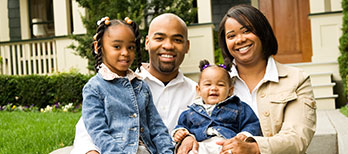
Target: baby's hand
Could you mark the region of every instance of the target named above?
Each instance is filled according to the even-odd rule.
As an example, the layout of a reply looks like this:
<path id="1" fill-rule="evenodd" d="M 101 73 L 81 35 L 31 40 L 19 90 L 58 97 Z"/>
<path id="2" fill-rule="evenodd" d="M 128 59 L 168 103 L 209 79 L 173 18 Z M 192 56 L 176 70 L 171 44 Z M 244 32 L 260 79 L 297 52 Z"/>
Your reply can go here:
<path id="1" fill-rule="evenodd" d="M 178 142 L 184 139 L 189 133 L 187 130 L 183 129 L 180 129 L 176 131 L 174 135 L 174 141 L 177 142 Z"/>
<path id="2" fill-rule="evenodd" d="M 246 135 L 242 134 L 237 134 L 239 135 L 236 136 L 234 137 L 240 140 L 243 141 L 248 137 Z"/>

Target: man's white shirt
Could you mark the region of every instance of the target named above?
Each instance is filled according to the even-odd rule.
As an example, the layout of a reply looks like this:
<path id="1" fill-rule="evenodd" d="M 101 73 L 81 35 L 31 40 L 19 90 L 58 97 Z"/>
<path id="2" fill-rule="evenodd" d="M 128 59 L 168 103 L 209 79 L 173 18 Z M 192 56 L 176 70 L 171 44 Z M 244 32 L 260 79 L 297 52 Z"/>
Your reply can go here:
<path id="1" fill-rule="evenodd" d="M 170 133 L 174 129 L 177 124 L 178 119 L 181 113 L 186 110 L 188 105 L 192 104 L 194 99 L 196 96 L 196 88 L 197 83 L 190 79 L 184 76 L 180 70 L 178 76 L 172 80 L 166 85 L 162 82 L 153 76 L 143 67 L 140 67 L 141 72 L 137 72 L 149 86 L 151 90 L 153 98 L 153 101 L 164 123 L 167 127 Z M 84 154 L 91 150 L 95 150 L 99 151 L 99 149 L 94 145 L 92 140 L 87 131 L 82 119 L 81 117 L 76 126 L 76 130 L 75 134 L 74 147 L 70 154 Z"/>
<path id="2" fill-rule="evenodd" d="M 196 95 L 196 91 L 195 86 L 196 88 L 197 83 L 186 77 L 179 70 L 179 74 L 165 86 L 162 82 L 153 76 L 141 66 L 141 71 L 139 74 L 143 79 L 149 86 L 151 90 L 153 96 L 153 100 L 156 107 L 164 123 L 169 130 L 169 132 L 173 130 L 177 124 L 178 119 L 180 115 L 180 113 L 187 109 L 187 106 L 193 103 L 193 101 Z"/>

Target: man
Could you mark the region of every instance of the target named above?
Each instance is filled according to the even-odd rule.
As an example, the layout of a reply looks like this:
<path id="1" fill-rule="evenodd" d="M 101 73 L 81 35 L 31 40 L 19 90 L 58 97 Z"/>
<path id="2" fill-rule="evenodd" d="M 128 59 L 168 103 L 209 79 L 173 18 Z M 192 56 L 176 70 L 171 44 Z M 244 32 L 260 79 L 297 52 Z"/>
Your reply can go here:
<path id="1" fill-rule="evenodd" d="M 152 20 L 149 28 L 148 35 L 146 38 L 145 46 L 149 53 L 149 64 L 143 64 L 143 65 L 138 73 L 149 86 L 152 92 L 154 103 L 163 121 L 168 128 L 169 132 L 173 130 L 177 123 L 178 117 L 182 111 L 186 110 L 187 106 L 192 102 L 195 96 L 195 89 L 196 83 L 183 75 L 183 73 L 179 71 L 179 67 L 182 63 L 186 53 L 188 53 L 190 45 L 188 38 L 187 29 L 186 25 L 182 19 L 175 15 L 166 13 L 159 16 Z M 72 149 L 71 154 L 98 154 L 98 148 L 93 143 L 85 128 L 83 121 L 80 119 L 76 126 L 76 132 L 73 151 Z M 187 149 L 178 150 L 187 152 Z"/>

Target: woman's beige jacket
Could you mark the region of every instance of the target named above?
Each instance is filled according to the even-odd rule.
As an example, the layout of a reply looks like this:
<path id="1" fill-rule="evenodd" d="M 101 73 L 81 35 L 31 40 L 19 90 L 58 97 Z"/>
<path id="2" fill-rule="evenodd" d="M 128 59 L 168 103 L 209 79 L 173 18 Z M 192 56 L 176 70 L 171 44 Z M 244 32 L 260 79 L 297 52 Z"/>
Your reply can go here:
<path id="1" fill-rule="evenodd" d="M 299 69 L 283 65 L 276 62 L 276 64 L 279 76 L 279 82 L 275 82 L 269 81 L 262 83 L 257 92 L 257 97 L 259 118 L 262 130 L 263 137 L 252 137 L 257 141 L 261 154 L 296 154 L 305 153 L 307 148 L 309 145 L 314 134 L 316 126 L 316 103 L 314 98 L 309 75 Z"/>

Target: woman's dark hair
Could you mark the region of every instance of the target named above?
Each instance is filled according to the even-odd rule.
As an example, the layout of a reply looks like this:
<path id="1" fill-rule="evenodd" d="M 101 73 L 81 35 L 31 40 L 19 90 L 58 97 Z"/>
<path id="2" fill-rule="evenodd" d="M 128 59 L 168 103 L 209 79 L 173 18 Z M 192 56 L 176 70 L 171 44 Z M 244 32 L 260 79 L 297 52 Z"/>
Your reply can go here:
<path id="1" fill-rule="evenodd" d="M 97 43 L 97 52 L 95 52 L 95 48 L 93 44 L 92 47 L 92 49 L 93 53 L 92 53 L 96 61 L 95 66 L 95 71 L 98 72 L 99 68 L 102 63 L 102 40 L 103 36 L 108 27 L 118 25 L 120 24 L 128 26 L 133 32 L 135 36 L 135 45 L 136 51 L 135 49 L 136 57 L 136 61 L 138 70 L 140 70 L 141 63 L 141 59 L 140 42 L 141 37 L 140 34 L 138 26 L 135 22 L 133 22 L 130 24 L 123 20 L 119 20 L 113 19 L 115 20 L 110 20 L 110 22 L 109 24 L 105 24 L 105 22 L 106 20 L 100 22 L 99 26 L 97 27 L 97 31 L 95 36 Z"/>
<path id="2" fill-rule="evenodd" d="M 232 18 L 239 22 L 242 26 L 250 28 L 249 30 L 254 34 L 260 38 L 262 45 L 263 58 L 266 59 L 270 56 L 276 54 L 278 50 L 278 44 L 275 36 L 273 32 L 272 28 L 269 23 L 265 16 L 257 9 L 249 5 L 242 4 L 244 5 L 237 5 L 230 8 L 223 18 L 221 22 L 220 22 L 218 35 L 219 45 L 221 49 L 225 64 L 232 63 L 233 58 L 228 49 L 226 44 L 225 27 L 226 20 L 229 18 Z"/>
<path id="3" fill-rule="evenodd" d="M 209 67 L 220 67 L 224 69 L 226 74 L 229 79 L 231 78 L 230 74 L 229 73 L 231 69 L 231 65 L 232 67 L 231 63 L 227 65 L 224 64 L 220 65 L 222 64 L 216 65 L 210 65 L 209 61 L 205 59 L 203 61 L 202 59 L 199 63 L 200 72 L 201 72 L 199 77 L 199 81 L 200 81 L 203 70 Z M 232 85 L 232 83 L 233 82 L 229 81 L 229 85 Z"/>

